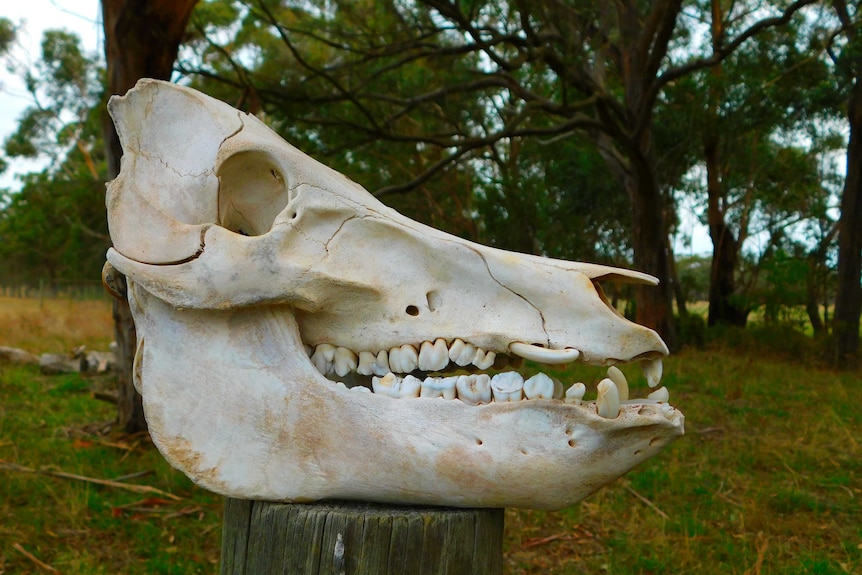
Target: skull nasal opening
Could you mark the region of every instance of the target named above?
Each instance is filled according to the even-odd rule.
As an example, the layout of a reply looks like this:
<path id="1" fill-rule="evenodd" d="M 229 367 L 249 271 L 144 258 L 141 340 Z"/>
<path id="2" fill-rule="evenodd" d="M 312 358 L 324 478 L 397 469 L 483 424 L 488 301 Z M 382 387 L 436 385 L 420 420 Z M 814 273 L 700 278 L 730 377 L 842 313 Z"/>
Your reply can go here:
<path id="1" fill-rule="evenodd" d="M 269 154 L 253 151 L 236 153 L 219 166 L 217 174 L 219 180 L 218 209 L 219 225 L 241 235 L 252 236 L 265 234 L 270 230 L 276 218 L 286 207 L 290 198 L 290 188 L 286 176 Z"/>

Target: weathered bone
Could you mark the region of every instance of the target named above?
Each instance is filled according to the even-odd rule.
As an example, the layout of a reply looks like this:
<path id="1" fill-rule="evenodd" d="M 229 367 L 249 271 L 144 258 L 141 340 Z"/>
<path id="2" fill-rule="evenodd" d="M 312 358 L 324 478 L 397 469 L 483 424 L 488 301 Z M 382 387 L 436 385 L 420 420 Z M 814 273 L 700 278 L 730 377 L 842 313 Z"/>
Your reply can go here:
<path id="1" fill-rule="evenodd" d="M 485 378 L 475 406 L 455 398 L 443 378 L 430 378 L 420 394 L 417 381 L 408 379 L 409 397 L 393 398 L 377 393 L 356 393 L 325 378 L 320 371 L 376 373 L 394 348 L 421 350 L 424 342 L 450 346 L 448 358 L 490 364 L 510 352 L 550 363 L 575 360 L 602 365 L 641 360 L 656 375 L 655 360 L 668 350 L 654 331 L 625 320 L 608 305 L 594 283 L 599 280 L 654 284 L 654 278 L 638 272 L 511 253 L 471 243 L 415 222 L 384 206 L 358 185 L 287 144 L 255 118 L 193 90 L 153 80 L 143 80 L 125 96 L 108 103 L 124 149 L 121 175 L 108 186 L 107 207 L 114 248 L 107 253 L 110 263 L 129 278 L 129 296 L 139 339 L 134 368 L 153 440 L 168 460 L 201 486 L 232 497 L 293 501 L 333 498 L 420 504 L 559 508 L 577 501 L 651 456 L 683 432 L 683 414 L 660 401 L 627 402 L 613 419 L 596 413 L 596 402 L 541 399 L 497 402 L 485 399 Z M 426 349 L 417 361 L 425 367 L 446 363 L 444 351 Z M 330 359 L 308 357 L 324 344 L 334 348 Z"/>

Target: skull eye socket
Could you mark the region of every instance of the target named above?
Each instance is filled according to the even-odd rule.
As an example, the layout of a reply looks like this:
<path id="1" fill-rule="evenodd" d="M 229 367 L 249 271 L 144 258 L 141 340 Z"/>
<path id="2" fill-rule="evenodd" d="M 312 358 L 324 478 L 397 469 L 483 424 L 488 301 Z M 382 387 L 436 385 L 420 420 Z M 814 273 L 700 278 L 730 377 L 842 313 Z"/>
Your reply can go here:
<path id="1" fill-rule="evenodd" d="M 241 235 L 255 236 L 267 233 L 271 228 L 276 218 L 286 207 L 290 199 L 290 187 L 286 177 L 272 157 L 268 154 L 256 151 L 249 151 L 235 154 L 223 162 L 218 169 L 219 184 L 218 205 L 218 224 Z"/>

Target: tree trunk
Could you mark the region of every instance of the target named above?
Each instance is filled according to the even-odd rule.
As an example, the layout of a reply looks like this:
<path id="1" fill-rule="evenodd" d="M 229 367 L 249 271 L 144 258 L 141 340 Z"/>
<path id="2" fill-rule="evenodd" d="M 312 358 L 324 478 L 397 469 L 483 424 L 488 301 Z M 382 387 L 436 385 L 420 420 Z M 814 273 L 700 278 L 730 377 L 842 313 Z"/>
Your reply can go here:
<path id="1" fill-rule="evenodd" d="M 196 0 L 102 0 L 104 31 L 109 95 L 121 95 L 134 86 L 138 79 L 145 77 L 170 80 L 178 49 Z M 116 300 L 114 304 L 115 335 L 118 346 L 118 426 L 128 432 L 135 432 L 147 429 L 140 398 L 133 386 L 132 367 L 136 346 L 136 334 L 127 300 Z M 110 178 L 114 178 L 119 172 L 122 149 L 112 121 L 104 114 L 103 129 Z"/>
<path id="2" fill-rule="evenodd" d="M 707 213 L 709 231 L 713 246 L 713 253 L 710 274 L 708 326 L 727 325 L 745 326 L 748 314 L 744 308 L 732 301 L 736 291 L 735 276 L 738 262 L 739 244 L 732 231 L 726 223 L 721 205 L 723 194 L 723 187 L 721 183 L 717 143 L 714 137 L 707 135 L 704 147 L 707 175 L 708 208 Z"/>
<path id="3" fill-rule="evenodd" d="M 835 311 L 833 317 L 833 362 L 836 367 L 843 368 L 853 367 L 857 362 L 859 342 L 860 314 L 862 307 L 862 290 L 859 285 L 862 274 L 862 85 L 857 79 L 848 102 L 848 117 L 850 133 L 847 155 L 847 173 L 841 201 L 841 214 L 839 220 L 838 243 L 837 288 Z"/>
<path id="4" fill-rule="evenodd" d="M 667 248 L 664 202 L 657 184 L 652 168 L 653 164 L 645 157 L 633 154 L 631 158 L 631 168 L 626 182 L 633 209 L 633 232 L 634 268 L 653 275 L 660 280 L 659 286 L 638 285 L 635 290 L 636 322 L 654 329 L 659 333 L 671 351 L 678 349 L 676 326 L 672 312 L 673 290 Z"/>

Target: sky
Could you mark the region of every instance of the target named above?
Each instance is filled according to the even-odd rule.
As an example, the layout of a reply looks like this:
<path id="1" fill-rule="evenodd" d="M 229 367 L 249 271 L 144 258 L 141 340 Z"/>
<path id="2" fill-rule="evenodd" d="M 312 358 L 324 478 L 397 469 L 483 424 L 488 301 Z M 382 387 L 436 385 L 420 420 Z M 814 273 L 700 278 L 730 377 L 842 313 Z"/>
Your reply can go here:
<path id="1" fill-rule="evenodd" d="M 49 29 L 65 29 L 80 35 L 83 49 L 89 53 L 103 51 L 100 0 L 4 0 L 0 9 L 0 17 L 8 18 L 19 27 L 17 43 L 11 54 L 17 63 L 30 64 L 38 59 L 43 31 Z M 10 73 L 5 66 L 0 66 L 0 142 L 4 141 L 17 128 L 17 121 L 22 113 L 32 102 L 20 77 Z M 15 161 L 0 178 L 0 188 L 19 188 L 14 175 L 40 169 L 39 163 Z"/>

